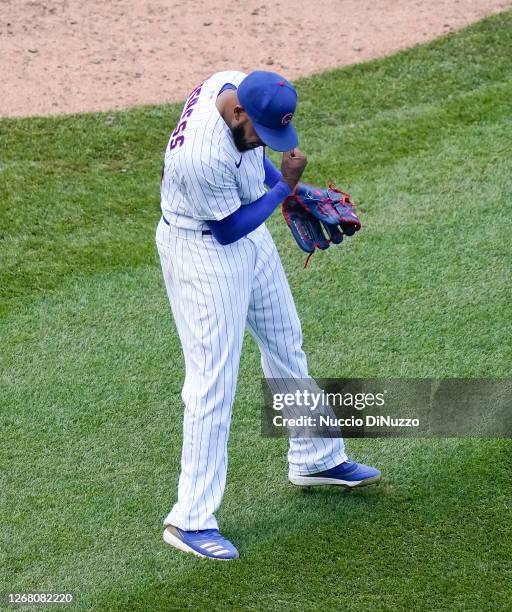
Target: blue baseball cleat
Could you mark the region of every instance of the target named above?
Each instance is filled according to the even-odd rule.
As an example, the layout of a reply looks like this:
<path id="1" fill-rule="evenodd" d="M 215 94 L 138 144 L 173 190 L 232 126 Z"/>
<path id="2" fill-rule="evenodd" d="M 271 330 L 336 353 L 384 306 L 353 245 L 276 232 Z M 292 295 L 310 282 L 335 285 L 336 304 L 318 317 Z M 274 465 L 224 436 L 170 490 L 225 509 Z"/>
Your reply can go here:
<path id="1" fill-rule="evenodd" d="M 208 529 L 196 531 L 186 531 L 171 525 L 167 525 L 163 533 L 163 539 L 167 543 L 182 551 L 190 553 L 200 557 L 218 560 L 231 560 L 239 557 L 238 551 L 231 542 L 222 537 L 218 529 Z"/>
<path id="2" fill-rule="evenodd" d="M 376 483 L 380 481 L 381 477 L 381 473 L 378 469 L 347 459 L 346 461 L 328 470 L 304 476 L 295 476 L 289 475 L 289 479 L 292 484 L 301 486 L 338 485 L 350 489 Z"/>

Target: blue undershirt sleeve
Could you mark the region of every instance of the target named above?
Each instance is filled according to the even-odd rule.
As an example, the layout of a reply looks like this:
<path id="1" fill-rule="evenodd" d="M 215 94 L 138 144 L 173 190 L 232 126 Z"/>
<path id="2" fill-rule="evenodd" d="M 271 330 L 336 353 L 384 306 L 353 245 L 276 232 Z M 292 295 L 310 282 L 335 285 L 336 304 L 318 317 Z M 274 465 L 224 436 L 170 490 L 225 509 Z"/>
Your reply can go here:
<path id="1" fill-rule="evenodd" d="M 246 205 L 243 205 L 234 212 L 223 219 L 218 221 L 208 220 L 206 222 L 214 237 L 220 244 L 225 245 L 235 242 L 261 225 L 272 213 L 280 202 L 291 193 L 291 189 L 287 183 L 280 179 L 268 192 L 258 199 Z"/>
<path id="2" fill-rule="evenodd" d="M 264 182 L 268 187 L 272 188 L 277 182 L 283 178 L 281 174 L 266 155 L 264 155 L 263 163 L 265 174 Z"/>

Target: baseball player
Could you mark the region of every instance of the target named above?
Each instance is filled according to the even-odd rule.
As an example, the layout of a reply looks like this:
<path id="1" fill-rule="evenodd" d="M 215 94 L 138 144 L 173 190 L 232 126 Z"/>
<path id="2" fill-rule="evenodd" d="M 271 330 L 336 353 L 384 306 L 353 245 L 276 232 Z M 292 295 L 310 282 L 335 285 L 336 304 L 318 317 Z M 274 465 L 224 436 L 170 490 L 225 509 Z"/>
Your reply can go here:
<path id="1" fill-rule="evenodd" d="M 259 345 L 263 373 L 266 378 L 308 379 L 307 360 L 302 348 L 301 326 L 281 261 L 271 236 L 264 223 L 280 203 L 295 189 L 308 160 L 297 147 L 298 140 L 292 121 L 297 101 L 296 91 L 286 79 L 273 72 L 256 71 L 247 75 L 238 71 L 223 71 L 212 75 L 191 92 L 167 146 L 161 180 L 161 217 L 156 230 L 156 241 L 168 297 L 184 355 L 185 377 L 182 393 L 184 405 L 183 440 L 177 502 L 164 520 L 164 541 L 178 549 L 206 558 L 225 560 L 238 558 L 237 548 L 220 534 L 214 513 L 220 505 L 225 487 L 227 468 L 227 445 L 244 331 L 246 327 Z M 354 488 L 379 481 L 380 471 L 351 460 L 346 455 L 342 438 L 290 438 L 288 456 L 290 482 L 304 486 L 331 484 Z M 280 173 L 264 154 L 266 146 L 283 153 Z"/>

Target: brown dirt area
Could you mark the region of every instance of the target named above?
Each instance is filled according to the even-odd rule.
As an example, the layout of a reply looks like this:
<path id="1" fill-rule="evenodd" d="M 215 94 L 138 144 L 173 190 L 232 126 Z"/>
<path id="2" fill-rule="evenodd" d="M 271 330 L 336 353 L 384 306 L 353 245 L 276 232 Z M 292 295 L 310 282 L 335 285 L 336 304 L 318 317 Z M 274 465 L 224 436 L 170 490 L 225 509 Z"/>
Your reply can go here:
<path id="1" fill-rule="evenodd" d="M 0 70 L 2 81 L 0 116 L 46 115 L 111 109 L 181 100 L 199 82 L 213 72 L 225 69 L 240 69 L 247 72 L 256 69 L 274 70 L 291 79 L 330 68 L 359 62 L 384 55 L 433 38 L 510 7 L 510 0 L 304 0 L 287 1 L 251 0 L 246 1 L 218 0 L 177 1 L 149 0 L 0 0 Z"/>

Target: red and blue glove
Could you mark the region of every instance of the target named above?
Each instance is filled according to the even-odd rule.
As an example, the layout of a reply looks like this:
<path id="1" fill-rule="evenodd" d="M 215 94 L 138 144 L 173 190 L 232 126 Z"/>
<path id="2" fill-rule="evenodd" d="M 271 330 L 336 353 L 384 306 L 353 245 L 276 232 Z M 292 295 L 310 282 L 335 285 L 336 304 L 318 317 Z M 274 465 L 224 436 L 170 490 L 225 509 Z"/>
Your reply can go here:
<path id="1" fill-rule="evenodd" d="M 345 236 L 351 236 L 362 227 L 348 194 L 337 189 L 331 184 L 326 190 L 309 184 L 299 183 L 294 192 L 283 201 L 282 208 L 283 215 L 299 247 L 306 252 L 312 254 L 318 248 L 324 250 L 332 244 L 340 244 Z"/>

